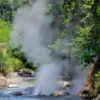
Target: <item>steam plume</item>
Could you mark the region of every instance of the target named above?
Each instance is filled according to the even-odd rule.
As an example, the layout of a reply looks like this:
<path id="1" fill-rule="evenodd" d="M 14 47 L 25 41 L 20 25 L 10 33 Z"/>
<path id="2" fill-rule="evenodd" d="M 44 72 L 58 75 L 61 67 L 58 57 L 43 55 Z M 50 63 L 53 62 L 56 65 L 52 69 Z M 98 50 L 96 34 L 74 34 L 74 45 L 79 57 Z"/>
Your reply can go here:
<path id="1" fill-rule="evenodd" d="M 18 11 L 15 17 L 13 25 L 13 30 L 11 34 L 11 40 L 13 44 L 15 47 L 21 44 L 22 50 L 26 55 L 29 58 L 35 63 L 39 63 L 41 68 L 39 69 L 39 73 L 37 75 L 37 79 L 35 91 L 35 95 L 38 95 L 39 93 L 44 94 L 46 95 L 51 93 L 55 90 L 57 82 L 58 81 L 57 76 L 59 76 L 60 69 L 59 71 L 59 69 L 61 66 L 57 68 L 56 66 L 58 66 L 52 59 L 50 55 L 50 51 L 48 50 L 47 45 L 52 42 L 53 33 L 53 29 L 52 31 L 50 24 L 52 21 L 52 15 L 46 16 L 45 14 L 46 4 L 45 6 L 45 1 L 42 1 L 38 0 L 38 1 L 33 3 L 32 7 L 26 6 L 25 6 L 18 10 Z M 48 86 L 49 84 L 49 88 Z"/>
<path id="2" fill-rule="evenodd" d="M 11 35 L 11 41 L 14 47 L 16 47 L 20 44 L 21 45 L 21 49 L 31 61 L 40 65 L 40 67 L 37 74 L 36 81 L 36 86 L 33 92 L 32 91 L 32 95 L 36 95 L 41 94 L 48 95 L 55 91 L 57 88 L 57 84 L 59 80 L 59 78 L 58 78 L 60 74 L 62 69 L 61 68 L 63 64 L 61 63 L 64 63 L 60 60 L 55 60 L 50 56 L 50 52 L 47 46 L 53 42 L 53 38 L 55 31 L 55 29 L 52 29 L 51 26 L 52 18 L 53 20 L 52 14 L 50 15 L 45 15 L 46 3 L 46 1 L 44 0 L 38 0 L 34 2 L 32 6 L 29 6 L 27 5 L 19 9 L 16 14 L 14 20 L 13 25 L 13 29 Z M 59 50 L 56 49 L 56 51 L 58 54 L 60 53 Z M 68 67 L 67 67 L 66 69 L 67 70 L 71 69 Z M 63 65 L 67 65 L 66 66 L 69 64 L 67 63 Z M 59 4 L 61 3 L 60 1 Z"/>

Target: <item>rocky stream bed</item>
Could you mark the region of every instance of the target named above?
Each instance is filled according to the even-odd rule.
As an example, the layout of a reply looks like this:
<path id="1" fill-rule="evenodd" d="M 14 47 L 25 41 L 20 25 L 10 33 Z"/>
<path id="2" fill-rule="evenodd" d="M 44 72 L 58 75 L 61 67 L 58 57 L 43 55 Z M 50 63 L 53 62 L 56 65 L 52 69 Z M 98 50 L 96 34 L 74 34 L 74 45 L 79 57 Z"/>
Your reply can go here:
<path id="1" fill-rule="evenodd" d="M 55 92 L 55 94 L 53 94 L 50 96 L 31 96 L 22 94 L 22 91 L 27 90 L 27 86 L 28 87 L 34 86 L 34 77 L 13 77 L 16 75 L 14 74 L 13 73 L 12 78 L 8 79 L 4 77 L 1 75 L 0 76 L 0 89 L 1 87 L 0 92 L 0 100 L 23 100 L 21 99 L 28 100 L 67 100 L 65 99 L 72 100 L 81 100 L 83 99 L 79 97 L 73 94 L 73 95 L 66 94 L 66 96 L 63 95 L 62 97 L 61 94 L 62 96 L 62 92 Z M 69 92 L 64 92 L 67 93 Z"/>
<path id="2" fill-rule="evenodd" d="M 80 96 L 78 96 L 73 93 L 72 93 L 71 89 L 67 90 L 67 87 L 64 91 L 64 92 L 59 91 L 55 91 L 55 93 L 54 93 L 49 96 L 32 96 L 23 94 L 23 91 L 27 91 L 27 89 L 33 87 L 34 85 L 34 79 L 36 78 L 32 77 L 23 77 L 19 76 L 21 77 L 17 76 L 16 78 L 16 73 L 13 73 L 12 77 L 9 78 L 11 79 L 7 78 L 6 78 L 2 75 L 0 75 L 0 100 L 23 100 L 21 99 L 28 100 L 88 100 L 90 99 L 85 99 L 81 98 L 81 96 L 83 97 L 84 95 L 77 94 Z M 99 95 L 94 98 L 90 100 L 100 100 L 100 95 Z M 69 84 L 65 82 L 65 85 L 66 83 L 68 87 L 70 84 Z M 81 90 L 80 92 L 82 92 Z"/>

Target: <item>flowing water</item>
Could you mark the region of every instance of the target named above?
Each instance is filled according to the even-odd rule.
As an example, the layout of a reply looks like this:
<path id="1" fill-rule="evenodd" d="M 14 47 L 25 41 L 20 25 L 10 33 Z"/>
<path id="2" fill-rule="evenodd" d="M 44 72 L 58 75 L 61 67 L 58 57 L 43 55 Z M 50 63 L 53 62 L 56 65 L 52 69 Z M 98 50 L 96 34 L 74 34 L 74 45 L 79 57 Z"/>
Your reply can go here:
<path id="1" fill-rule="evenodd" d="M 4 90 L 0 90 L 0 100 L 83 100 L 77 96 L 73 95 L 67 96 L 58 97 L 46 96 L 47 97 L 43 96 L 38 97 L 24 96 L 19 96 L 17 97 L 10 94 L 9 93 L 13 91 L 15 91 L 15 89 L 9 89 L 11 90 L 8 89 Z"/>
<path id="2" fill-rule="evenodd" d="M 9 96 L 5 97 L 0 97 L 0 100 L 83 100 L 75 96 L 61 97 L 27 97 L 23 96 L 19 97 L 12 97 L 14 96 L 10 97 L 12 96 Z"/>
<path id="3" fill-rule="evenodd" d="M 24 90 L 26 87 L 31 86 L 34 84 L 34 80 L 31 78 L 24 78 L 22 79 L 18 79 L 23 81 L 18 82 L 19 84 L 18 83 L 19 88 L 14 88 L 4 89 L 0 90 L 0 100 L 82 100 L 80 97 L 73 95 L 58 97 L 46 96 L 32 97 L 27 95 L 26 97 L 26 95 L 20 96 L 14 96 L 11 94 L 12 92 Z"/>

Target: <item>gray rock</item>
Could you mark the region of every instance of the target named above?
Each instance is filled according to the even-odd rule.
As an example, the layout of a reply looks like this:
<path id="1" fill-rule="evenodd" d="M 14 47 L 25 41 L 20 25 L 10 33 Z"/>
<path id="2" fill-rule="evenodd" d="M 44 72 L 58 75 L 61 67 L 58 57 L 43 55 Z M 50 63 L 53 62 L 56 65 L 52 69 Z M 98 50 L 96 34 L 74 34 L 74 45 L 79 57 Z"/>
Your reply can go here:
<path id="1" fill-rule="evenodd" d="M 8 88 L 18 88 L 18 85 L 16 84 L 10 84 L 9 83 Z"/>
<path id="2" fill-rule="evenodd" d="M 19 96 L 24 95 L 20 92 L 14 92 L 13 95 L 15 96 Z"/>
<path id="3" fill-rule="evenodd" d="M 8 84 L 6 78 L 2 77 L 0 77 L 0 89 L 7 88 L 8 86 Z"/>
<path id="4" fill-rule="evenodd" d="M 100 100 L 100 95 L 99 95 L 95 98 L 91 100 Z"/>

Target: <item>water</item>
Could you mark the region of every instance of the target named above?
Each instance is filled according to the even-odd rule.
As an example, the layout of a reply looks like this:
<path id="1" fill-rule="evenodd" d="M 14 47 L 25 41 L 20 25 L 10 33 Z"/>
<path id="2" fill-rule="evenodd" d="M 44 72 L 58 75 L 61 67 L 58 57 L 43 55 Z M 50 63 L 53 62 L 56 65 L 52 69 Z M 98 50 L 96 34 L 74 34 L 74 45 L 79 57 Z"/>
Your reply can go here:
<path id="1" fill-rule="evenodd" d="M 59 96 L 60 97 L 56 97 L 46 96 L 48 97 L 44 96 L 37 97 L 25 96 L 26 95 L 20 96 L 14 96 L 11 94 L 12 92 L 24 90 L 26 87 L 34 85 L 34 80 L 31 78 L 22 78 L 22 81 L 18 82 L 19 84 L 17 85 L 20 85 L 19 88 L 15 88 L 3 89 L 0 90 L 0 100 L 83 100 L 79 97 L 74 95 L 63 96 L 61 97 Z"/>
<path id="2" fill-rule="evenodd" d="M 47 96 L 34 97 L 28 96 L 13 96 L 12 94 L 8 94 L 11 92 L 16 90 L 12 89 L 13 90 L 9 89 L 11 90 L 7 89 L 5 90 L 0 90 L 0 100 L 83 100 L 79 97 L 74 95 L 64 96 L 53 97 L 49 96 L 45 97 Z"/>
<path id="3" fill-rule="evenodd" d="M 80 98 L 76 96 L 72 96 L 60 97 L 27 97 L 23 96 L 19 97 L 7 96 L 3 97 L 0 97 L 0 100 L 83 100 L 81 99 Z"/>

